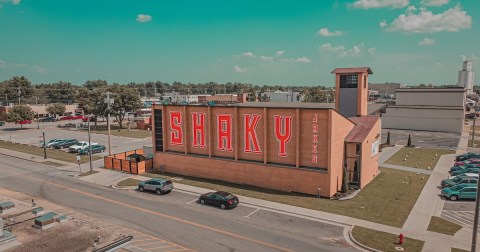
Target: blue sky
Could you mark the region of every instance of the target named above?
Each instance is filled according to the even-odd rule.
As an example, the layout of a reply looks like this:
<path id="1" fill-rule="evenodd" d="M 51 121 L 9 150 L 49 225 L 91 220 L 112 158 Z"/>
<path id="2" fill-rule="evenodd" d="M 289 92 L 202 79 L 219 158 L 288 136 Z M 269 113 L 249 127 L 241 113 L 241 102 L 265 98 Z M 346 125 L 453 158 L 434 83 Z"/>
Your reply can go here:
<path id="1" fill-rule="evenodd" d="M 371 82 L 400 82 L 408 84 L 430 83 L 439 84 L 456 84 L 463 56 L 473 59 L 475 72 L 480 72 L 480 31 L 479 26 L 480 0 L 381 0 L 249 1 L 123 0 L 119 1 L 83 0 L 0 0 L 0 81 L 23 74 L 34 83 L 64 81 L 80 84 L 92 79 L 104 79 L 110 82 L 178 81 L 185 82 L 247 82 L 256 84 L 305 85 L 332 85 L 334 80 L 330 71 L 336 67 L 370 66 L 374 73 L 370 78 Z"/>

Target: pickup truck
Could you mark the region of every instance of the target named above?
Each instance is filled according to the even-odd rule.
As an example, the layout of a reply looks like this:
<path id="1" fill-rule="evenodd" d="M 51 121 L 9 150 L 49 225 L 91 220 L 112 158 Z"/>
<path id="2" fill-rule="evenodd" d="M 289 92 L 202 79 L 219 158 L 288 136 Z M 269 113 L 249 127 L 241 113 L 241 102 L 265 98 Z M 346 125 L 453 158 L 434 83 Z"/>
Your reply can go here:
<path id="1" fill-rule="evenodd" d="M 68 152 L 72 152 L 76 153 L 80 151 L 80 150 L 88 147 L 89 146 L 88 142 L 84 141 L 79 141 L 78 143 L 69 147 Z M 93 143 L 92 141 L 91 145 L 98 145 L 98 143 Z"/>

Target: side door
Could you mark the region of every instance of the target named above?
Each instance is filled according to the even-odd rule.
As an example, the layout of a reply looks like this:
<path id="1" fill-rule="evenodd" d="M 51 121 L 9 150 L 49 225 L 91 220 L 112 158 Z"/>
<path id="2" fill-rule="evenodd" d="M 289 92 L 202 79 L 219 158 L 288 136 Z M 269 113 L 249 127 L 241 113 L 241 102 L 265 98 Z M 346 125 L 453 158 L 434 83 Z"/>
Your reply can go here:
<path id="1" fill-rule="evenodd" d="M 219 196 L 215 194 L 211 194 L 209 197 L 208 201 L 209 200 L 208 204 L 209 203 L 210 205 L 214 205 L 217 206 L 218 204 L 218 198 Z"/>
<path id="2" fill-rule="evenodd" d="M 475 188 L 465 188 L 463 189 L 462 189 L 460 194 L 460 198 L 465 199 L 474 199 L 476 196 L 477 189 Z"/>
<path id="3" fill-rule="evenodd" d="M 151 181 L 149 181 L 145 183 L 145 185 L 144 189 L 147 190 L 152 190 L 152 184 L 150 184 L 154 182 Z"/>

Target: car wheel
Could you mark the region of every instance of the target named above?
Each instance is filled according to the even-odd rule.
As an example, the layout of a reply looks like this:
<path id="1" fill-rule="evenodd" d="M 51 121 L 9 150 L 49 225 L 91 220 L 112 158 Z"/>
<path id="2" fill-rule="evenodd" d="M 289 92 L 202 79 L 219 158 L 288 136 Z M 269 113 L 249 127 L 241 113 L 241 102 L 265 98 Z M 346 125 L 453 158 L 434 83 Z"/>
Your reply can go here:
<path id="1" fill-rule="evenodd" d="M 221 209 L 225 209 L 226 208 L 225 204 L 222 204 L 220 205 Z"/>
<path id="2" fill-rule="evenodd" d="M 451 195 L 450 198 L 451 201 L 456 201 L 458 198 L 458 196 L 456 195 Z"/>
<path id="3" fill-rule="evenodd" d="M 144 192 L 144 187 L 143 186 L 139 186 L 139 190 L 140 192 Z"/>
<path id="4" fill-rule="evenodd" d="M 160 189 L 156 189 L 156 193 L 159 195 L 163 194 L 162 193 L 162 191 Z"/>
<path id="5" fill-rule="evenodd" d="M 202 199 L 201 198 L 200 202 L 203 206 L 205 203 L 206 202 Z"/>

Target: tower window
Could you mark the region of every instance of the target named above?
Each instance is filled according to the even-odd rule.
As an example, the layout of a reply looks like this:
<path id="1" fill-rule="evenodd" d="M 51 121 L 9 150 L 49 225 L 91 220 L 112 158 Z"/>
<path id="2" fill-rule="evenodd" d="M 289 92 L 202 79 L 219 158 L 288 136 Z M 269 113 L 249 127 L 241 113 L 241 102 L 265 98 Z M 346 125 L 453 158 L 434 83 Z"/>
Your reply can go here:
<path id="1" fill-rule="evenodd" d="M 340 75 L 340 88 L 357 88 L 358 84 L 358 75 Z"/>

